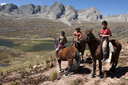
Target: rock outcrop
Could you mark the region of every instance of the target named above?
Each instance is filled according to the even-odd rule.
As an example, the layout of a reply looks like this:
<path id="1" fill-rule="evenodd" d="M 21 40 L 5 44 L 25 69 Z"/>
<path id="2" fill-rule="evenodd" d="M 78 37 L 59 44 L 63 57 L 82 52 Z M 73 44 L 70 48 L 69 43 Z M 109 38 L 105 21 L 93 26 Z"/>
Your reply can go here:
<path id="1" fill-rule="evenodd" d="M 63 14 L 65 10 L 65 8 L 61 2 L 56 2 L 51 6 L 50 7 L 50 11 L 48 12 L 50 16 L 51 19 L 55 20 L 61 17 L 62 13 Z"/>
<path id="2" fill-rule="evenodd" d="M 18 7 L 15 5 L 11 3 L 12 4 L 8 4 L 0 6 L 0 11 L 2 11 L 6 13 L 13 12 L 13 10 L 17 9 Z"/>
<path id="3" fill-rule="evenodd" d="M 91 20 L 98 20 L 103 18 L 103 17 L 99 10 L 98 10 L 94 7 L 90 8 L 92 9 L 83 9 L 78 11 L 78 16 L 80 17 L 77 17 L 81 20 L 88 20 L 86 19 Z"/>
<path id="4" fill-rule="evenodd" d="M 69 6 L 65 6 L 65 10 L 64 17 L 66 17 L 68 21 L 72 21 L 78 19 L 78 14 L 76 9 L 72 6 L 68 5 Z"/>

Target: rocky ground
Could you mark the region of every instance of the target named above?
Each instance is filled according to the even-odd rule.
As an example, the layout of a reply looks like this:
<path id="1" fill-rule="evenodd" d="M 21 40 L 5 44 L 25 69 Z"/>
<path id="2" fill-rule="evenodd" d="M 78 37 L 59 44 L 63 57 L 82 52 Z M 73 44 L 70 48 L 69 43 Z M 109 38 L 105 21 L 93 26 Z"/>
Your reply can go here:
<path id="1" fill-rule="evenodd" d="M 28 67 L 30 68 L 22 67 L 24 68 L 20 68 L 11 72 L 8 72 L 5 74 L 0 73 L 0 83 L 3 85 L 113 85 L 111 84 L 118 85 L 128 85 L 128 54 L 127 56 L 128 50 L 128 44 L 124 42 L 123 47 L 119 58 L 119 62 L 114 73 L 110 73 L 109 70 L 110 66 L 111 67 L 110 63 L 107 62 L 103 63 L 103 69 L 102 67 L 103 74 L 103 78 L 99 79 L 97 77 L 93 78 L 90 78 L 90 77 L 92 73 L 93 68 L 91 60 L 88 56 L 84 56 L 85 62 L 80 64 L 79 70 L 76 72 L 71 72 L 68 76 L 64 76 L 62 75 L 66 72 L 60 73 L 58 73 L 58 69 L 59 69 L 58 63 L 54 60 L 52 60 L 52 62 L 47 61 L 43 64 L 31 66 Z M 62 69 L 68 68 L 67 67 L 67 61 L 63 61 L 62 64 Z M 57 71 L 57 75 L 55 79 L 52 78 L 51 75 L 53 71 Z M 98 63 L 97 62 L 96 76 L 98 75 L 99 71 L 98 67 Z"/>

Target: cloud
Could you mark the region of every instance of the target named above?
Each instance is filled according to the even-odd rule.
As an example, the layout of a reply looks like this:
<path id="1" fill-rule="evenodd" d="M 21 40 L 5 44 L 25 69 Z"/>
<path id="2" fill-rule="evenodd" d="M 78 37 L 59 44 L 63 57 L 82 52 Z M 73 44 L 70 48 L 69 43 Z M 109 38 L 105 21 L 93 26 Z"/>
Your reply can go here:
<path id="1" fill-rule="evenodd" d="M 6 5 L 6 3 L 1 3 L 1 6 Z"/>

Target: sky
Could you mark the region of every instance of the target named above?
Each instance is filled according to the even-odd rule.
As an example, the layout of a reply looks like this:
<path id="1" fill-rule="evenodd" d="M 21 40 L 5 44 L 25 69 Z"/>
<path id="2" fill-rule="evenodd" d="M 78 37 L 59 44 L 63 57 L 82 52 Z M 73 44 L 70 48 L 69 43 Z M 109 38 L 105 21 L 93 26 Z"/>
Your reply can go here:
<path id="1" fill-rule="evenodd" d="M 69 5 L 74 6 L 74 8 L 78 10 L 87 8 L 91 9 L 89 8 L 95 7 L 101 12 L 104 17 L 106 17 L 108 15 L 118 15 L 122 13 L 123 14 L 124 14 L 128 13 L 128 0 L 0 0 L 0 4 L 3 3 L 12 3 L 18 6 L 18 7 L 22 5 L 26 5 L 32 3 L 30 4 L 39 5 L 41 6 L 46 5 L 51 6 L 54 2 L 58 1 L 62 3 L 64 6 Z"/>

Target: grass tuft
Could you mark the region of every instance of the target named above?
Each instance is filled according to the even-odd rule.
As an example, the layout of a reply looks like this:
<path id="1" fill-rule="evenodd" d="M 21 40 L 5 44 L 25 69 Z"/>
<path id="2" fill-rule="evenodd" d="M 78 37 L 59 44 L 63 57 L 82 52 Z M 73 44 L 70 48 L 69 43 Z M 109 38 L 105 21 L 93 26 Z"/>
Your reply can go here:
<path id="1" fill-rule="evenodd" d="M 0 76 L 3 76 L 3 71 L 0 71 Z"/>
<path id="2" fill-rule="evenodd" d="M 51 62 L 49 65 L 50 68 L 54 66 L 55 65 Z"/>
<path id="3" fill-rule="evenodd" d="M 13 82 L 12 82 L 8 85 L 19 85 L 21 84 L 17 81 Z"/>
<path id="4" fill-rule="evenodd" d="M 56 80 L 58 78 L 57 73 L 57 71 L 55 70 L 51 72 L 50 76 L 51 80 Z"/>

